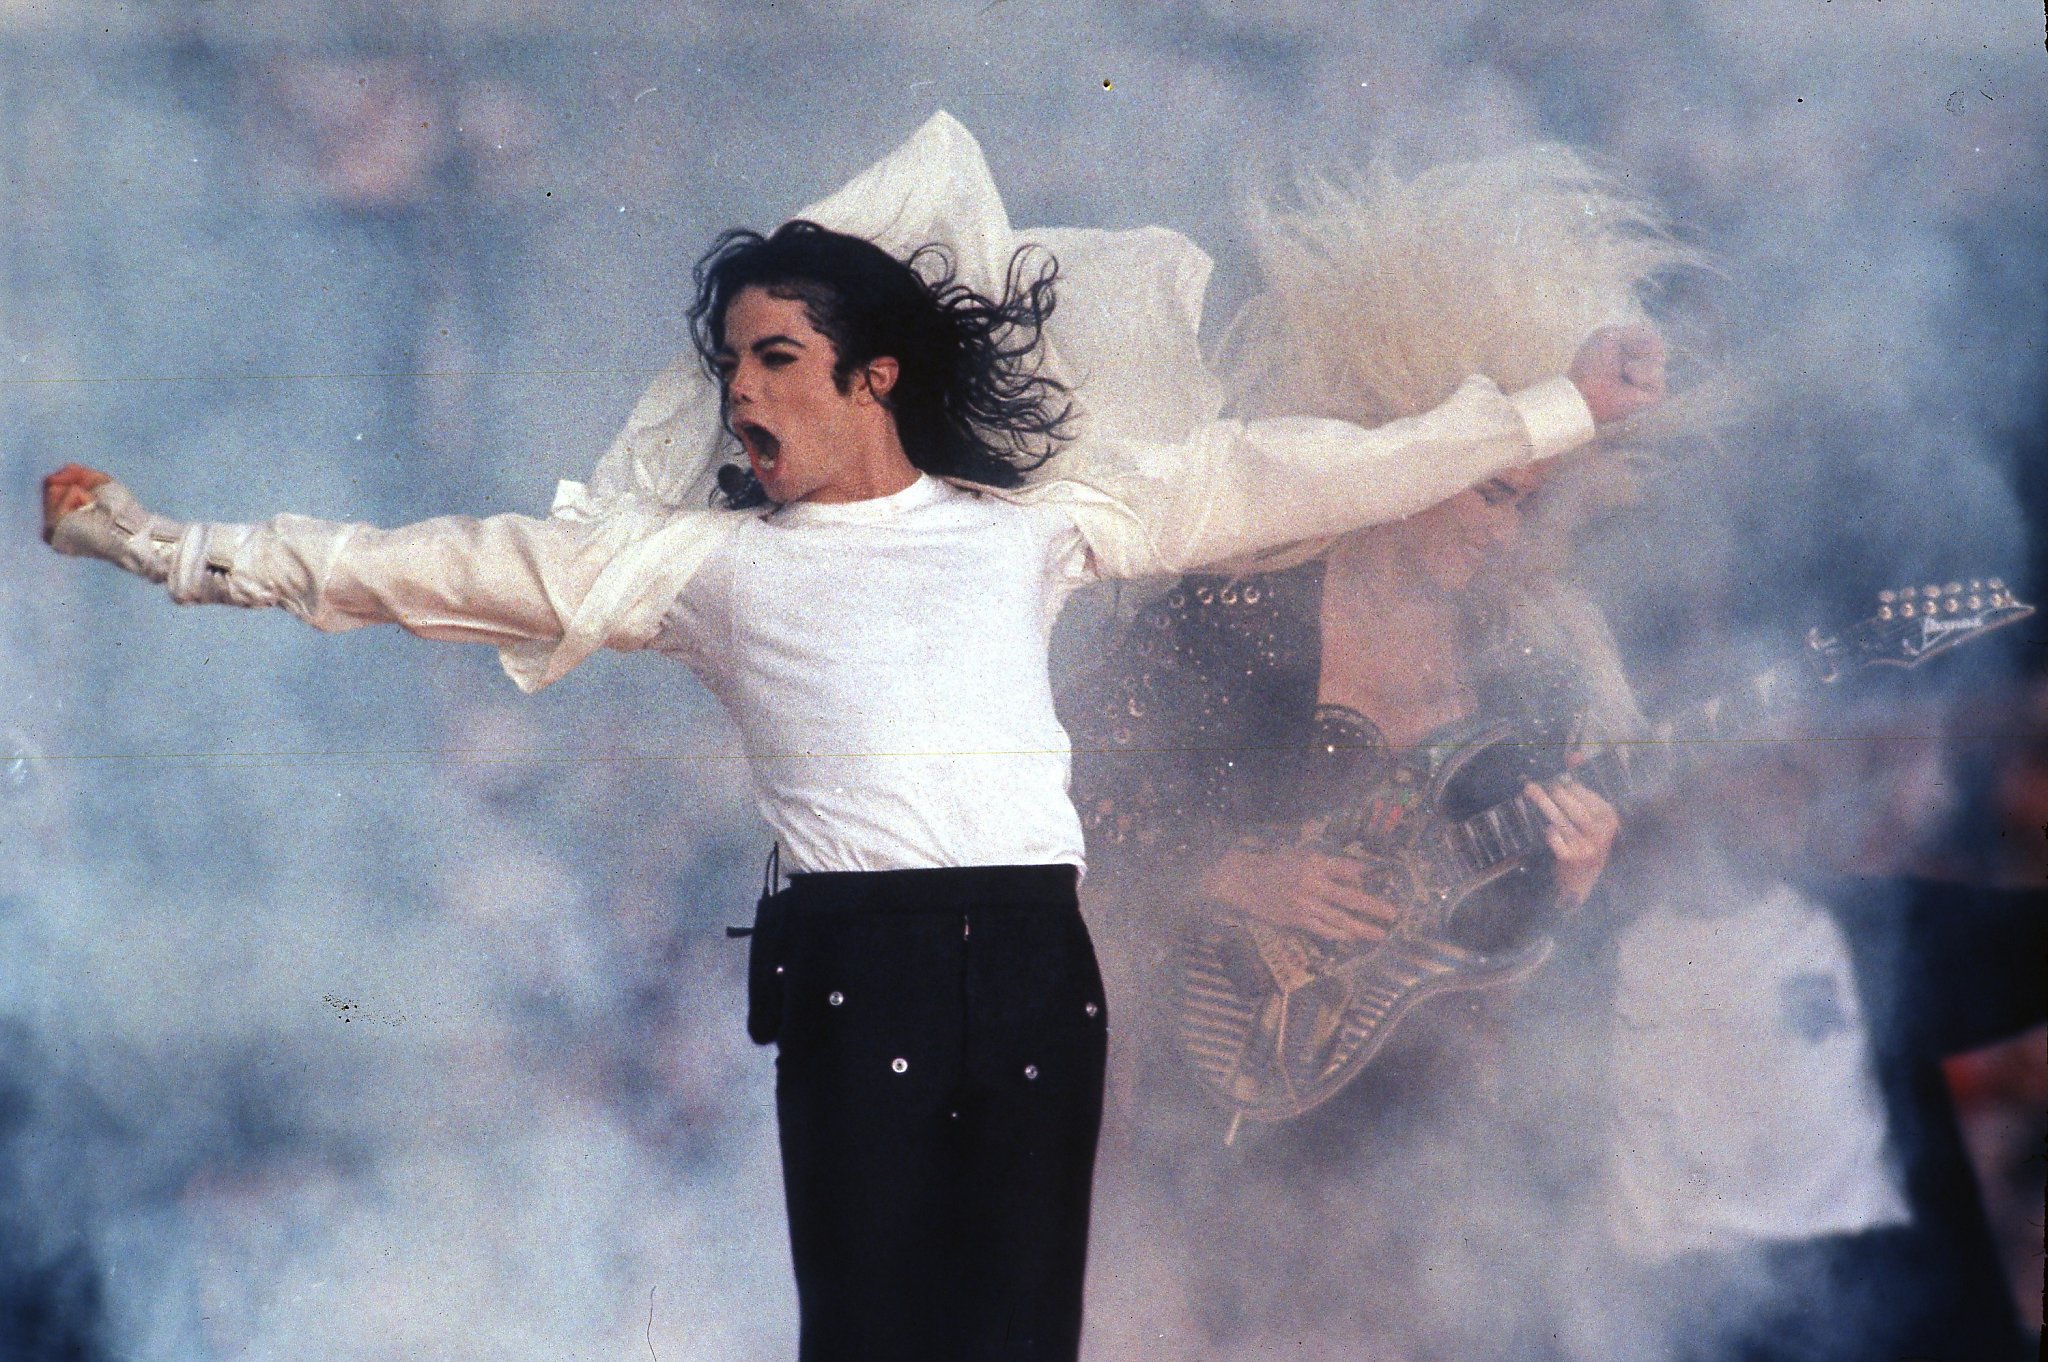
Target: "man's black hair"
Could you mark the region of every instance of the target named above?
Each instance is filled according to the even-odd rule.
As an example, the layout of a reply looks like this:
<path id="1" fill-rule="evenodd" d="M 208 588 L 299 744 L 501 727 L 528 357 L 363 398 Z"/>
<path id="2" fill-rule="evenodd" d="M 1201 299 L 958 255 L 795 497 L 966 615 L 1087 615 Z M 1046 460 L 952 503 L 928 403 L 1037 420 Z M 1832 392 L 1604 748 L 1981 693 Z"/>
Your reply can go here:
<path id="1" fill-rule="evenodd" d="M 696 296 L 688 312 L 695 349 L 715 379 L 728 308 L 742 289 L 757 285 L 775 297 L 802 302 L 809 321 L 835 348 L 834 384 L 848 393 L 854 371 L 884 356 L 898 361 L 898 379 L 884 398 L 909 461 L 924 472 L 1000 487 L 1014 486 L 1054 454 L 1072 413 L 1063 384 L 1037 373 L 1036 356 L 1043 325 L 1054 309 L 1057 262 L 1038 248 L 1022 247 L 1011 260 L 1001 300 L 988 298 L 957 282 L 950 258 L 940 247 L 926 246 L 904 261 L 863 239 L 794 219 L 768 235 L 737 228 L 723 233 L 695 267 Z M 745 464 L 722 467 L 715 499 L 732 508 L 766 503 L 766 494 Z"/>

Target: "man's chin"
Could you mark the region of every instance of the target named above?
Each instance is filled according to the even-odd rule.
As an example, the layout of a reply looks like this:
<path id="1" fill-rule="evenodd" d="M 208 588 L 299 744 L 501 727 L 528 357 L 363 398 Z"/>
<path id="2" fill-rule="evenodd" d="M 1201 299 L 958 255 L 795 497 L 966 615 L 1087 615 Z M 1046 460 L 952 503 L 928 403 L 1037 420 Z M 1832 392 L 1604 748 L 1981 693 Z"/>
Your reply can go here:
<path id="1" fill-rule="evenodd" d="M 749 464 L 756 481 L 773 501 L 782 502 L 787 499 L 778 489 L 778 474 L 781 470 L 779 460 L 765 461 L 751 447 L 747 452 Z"/>
<path id="2" fill-rule="evenodd" d="M 803 499 L 811 489 L 806 489 L 793 482 L 782 470 L 769 470 L 768 476 L 762 476 L 761 471 L 757 470 L 756 477 L 769 500 L 779 505 L 786 505 Z"/>

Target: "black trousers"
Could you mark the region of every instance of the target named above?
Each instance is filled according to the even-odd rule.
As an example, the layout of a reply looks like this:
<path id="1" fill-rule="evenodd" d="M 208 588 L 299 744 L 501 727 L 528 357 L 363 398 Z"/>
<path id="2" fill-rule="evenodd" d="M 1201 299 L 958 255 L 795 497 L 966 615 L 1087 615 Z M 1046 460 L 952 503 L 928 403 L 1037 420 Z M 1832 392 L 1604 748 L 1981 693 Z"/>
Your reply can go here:
<path id="1" fill-rule="evenodd" d="M 1049 1362 L 1078 1356 L 1089 1203 L 1101 1111 L 1107 1015 L 1095 956 L 1077 906 L 1071 867 L 1032 866 L 797 876 L 773 902 L 779 917 L 777 1109 L 801 1326 L 800 1362 Z"/>

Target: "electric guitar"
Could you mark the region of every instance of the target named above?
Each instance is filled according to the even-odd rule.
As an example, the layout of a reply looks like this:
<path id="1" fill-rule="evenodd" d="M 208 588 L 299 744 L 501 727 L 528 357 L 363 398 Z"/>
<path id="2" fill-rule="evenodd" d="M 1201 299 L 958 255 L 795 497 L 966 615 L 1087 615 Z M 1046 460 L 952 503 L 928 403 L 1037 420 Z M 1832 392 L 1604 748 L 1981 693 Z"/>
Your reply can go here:
<path id="1" fill-rule="evenodd" d="M 1308 932 L 1217 911 L 1178 953 L 1178 1045 L 1197 1076 L 1232 1112 L 1231 1137 L 1242 1120 L 1277 1121 L 1299 1116 L 1328 1100 L 1375 1058 L 1406 1013 L 1434 994 L 1489 986 L 1528 973 L 1548 955 L 1552 942 L 1527 893 L 1504 892 L 1544 843 L 1545 818 L 1519 791 L 1536 773 L 1505 724 L 1471 730 L 1456 741 L 1403 753 L 1392 774 L 1348 806 L 1310 820 L 1300 843 L 1362 863 L 1364 890 L 1399 910 L 1384 940 L 1342 945 Z M 1732 734 L 1751 734 L 1797 690 L 1871 667 L 1908 668 L 2033 614 L 1996 579 L 1879 592 L 1874 613 L 1840 633 L 1809 632 L 1802 655 L 1699 707 L 1645 741 L 1608 744 L 1570 771 L 1620 810 L 1632 798 L 1667 784 L 1686 756 Z"/>

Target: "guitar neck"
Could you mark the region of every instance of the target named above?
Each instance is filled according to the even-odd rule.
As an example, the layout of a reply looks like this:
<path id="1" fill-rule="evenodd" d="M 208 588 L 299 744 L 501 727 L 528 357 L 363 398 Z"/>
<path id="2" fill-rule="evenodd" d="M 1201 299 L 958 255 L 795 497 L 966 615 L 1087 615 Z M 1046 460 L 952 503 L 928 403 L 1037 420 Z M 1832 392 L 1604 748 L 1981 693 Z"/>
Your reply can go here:
<path id="1" fill-rule="evenodd" d="M 1643 738 L 1612 741 L 1570 770 L 1571 776 L 1621 811 L 1668 784 L 1673 777 L 1722 742 L 1739 735 L 1754 735 L 1756 724 L 1777 710 L 1800 676 L 1792 668 L 1779 667 L 1761 674 L 1744 687 L 1717 696 L 1682 713 Z M 1517 795 L 1468 818 L 1445 825 L 1446 848 L 1466 871 L 1477 874 L 1526 856 L 1543 846 L 1547 819 L 1526 795 Z"/>
<path id="2" fill-rule="evenodd" d="M 1786 697 L 1808 680 L 1831 684 L 1850 672 L 1869 667 L 1913 668 L 1958 646 L 2032 616 L 2035 608 L 2015 598 L 1999 577 L 1878 592 L 1876 614 L 1836 634 L 1809 631 L 1800 664 L 1783 664 L 1756 676 L 1746 685 L 1699 705 L 1645 740 L 1615 741 L 1571 770 L 1574 776 L 1619 808 L 1662 785 L 1687 764 L 1736 735 L 1755 736 L 1762 721 L 1781 708 Z M 1470 874 L 1478 874 L 1527 855 L 1542 845 L 1547 819 L 1521 795 L 1443 828 L 1443 850 Z"/>

